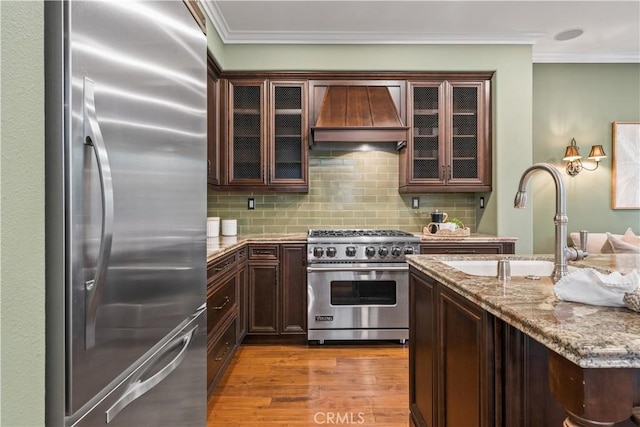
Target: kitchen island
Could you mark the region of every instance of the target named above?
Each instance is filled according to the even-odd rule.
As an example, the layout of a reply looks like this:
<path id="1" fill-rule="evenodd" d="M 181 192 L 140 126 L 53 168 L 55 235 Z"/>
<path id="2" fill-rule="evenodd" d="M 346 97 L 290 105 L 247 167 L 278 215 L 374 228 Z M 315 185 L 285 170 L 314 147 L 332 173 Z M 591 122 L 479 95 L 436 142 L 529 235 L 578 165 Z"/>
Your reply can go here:
<path id="1" fill-rule="evenodd" d="M 493 277 L 471 276 L 440 261 L 497 259 L 504 256 L 438 256 L 416 255 L 407 258 L 411 268 L 410 291 L 410 400 L 413 425 L 558 425 L 565 416 L 552 396 L 560 402 L 569 415 L 564 425 L 590 426 L 593 420 L 607 426 L 628 419 L 632 408 L 640 403 L 640 314 L 624 308 L 598 307 L 558 300 L 553 292 L 553 282 L 547 276 L 535 281 L 513 276 L 507 283 Z M 570 265 L 595 268 L 603 272 L 619 271 L 625 273 L 640 267 L 639 255 L 595 255 Z M 553 256 L 514 256 L 509 259 L 538 259 L 553 260 Z"/>

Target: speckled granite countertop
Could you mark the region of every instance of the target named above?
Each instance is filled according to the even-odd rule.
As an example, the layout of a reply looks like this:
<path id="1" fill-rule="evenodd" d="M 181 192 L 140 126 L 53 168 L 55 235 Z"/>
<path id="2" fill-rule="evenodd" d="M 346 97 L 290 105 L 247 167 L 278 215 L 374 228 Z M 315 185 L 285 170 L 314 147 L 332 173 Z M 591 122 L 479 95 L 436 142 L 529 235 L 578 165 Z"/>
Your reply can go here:
<path id="1" fill-rule="evenodd" d="M 307 233 L 287 234 L 259 234 L 235 236 L 230 237 L 224 236 L 220 236 L 216 238 L 207 238 L 207 262 L 211 262 L 217 258 L 229 253 L 247 243 L 277 243 L 288 242 L 305 243 L 307 238 Z M 468 237 L 456 239 L 436 239 L 423 236 L 420 232 L 415 235 L 421 237 L 421 244 L 444 242 L 450 243 L 455 242 L 473 242 L 477 243 L 511 241 L 515 242 L 517 239 L 510 237 L 501 237 L 484 234 L 473 234 Z"/>
<path id="2" fill-rule="evenodd" d="M 247 243 L 306 243 L 307 233 L 301 234 L 271 234 L 249 235 L 234 236 L 230 237 L 225 236 L 221 236 L 217 238 L 207 238 L 207 262 L 210 262 L 217 258 L 229 253 Z"/>
<path id="3" fill-rule="evenodd" d="M 422 234 L 415 234 L 421 237 L 421 244 L 436 243 L 446 242 L 447 243 L 452 243 L 456 242 L 463 243 L 467 242 L 470 243 L 482 243 L 505 242 L 516 242 L 517 238 L 512 237 L 489 235 L 490 234 L 473 233 L 467 237 L 453 238 L 449 237 L 445 238 L 441 238 L 432 236 L 426 236 Z"/>
<path id="4" fill-rule="evenodd" d="M 640 314 L 624 308 L 600 307 L 557 300 L 553 290 L 553 283 L 548 276 L 535 281 L 513 276 L 506 284 L 495 278 L 468 275 L 439 261 L 471 259 L 475 260 L 503 258 L 518 259 L 543 259 L 553 261 L 553 255 L 529 256 L 512 255 L 504 256 L 479 256 L 414 255 L 407 257 L 409 265 L 437 280 L 507 323 L 515 327 L 564 357 L 584 368 L 640 368 Z M 625 273 L 640 267 L 640 255 L 631 254 L 603 255 L 590 255 L 586 260 L 569 263 L 574 266 L 595 268 L 603 272 L 619 271 Z"/>

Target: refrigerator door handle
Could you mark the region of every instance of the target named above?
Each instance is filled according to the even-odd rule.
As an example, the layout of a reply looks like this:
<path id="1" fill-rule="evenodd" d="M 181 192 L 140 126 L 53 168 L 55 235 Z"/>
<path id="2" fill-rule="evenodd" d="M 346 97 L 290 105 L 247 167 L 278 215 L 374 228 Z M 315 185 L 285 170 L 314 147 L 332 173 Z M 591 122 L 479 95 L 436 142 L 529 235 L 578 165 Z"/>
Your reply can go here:
<path id="1" fill-rule="evenodd" d="M 179 366 L 187 355 L 187 351 L 198 328 L 197 324 L 196 326 L 173 340 L 162 353 L 156 354 L 154 358 L 142 372 L 132 379 L 129 385 L 123 394 L 106 412 L 106 422 L 110 423 L 124 408 L 160 383 Z M 180 346 L 182 347 L 176 357 L 151 377 L 145 380 L 139 380 L 149 371 L 155 367 L 157 361 L 167 354 Z"/>
<path id="2" fill-rule="evenodd" d="M 89 349 L 95 346 L 95 330 L 97 313 L 103 291 L 108 264 L 111 252 L 113 232 L 114 201 L 111 169 L 108 155 L 97 117 L 95 103 L 94 82 L 85 76 L 83 89 L 84 95 L 83 113 L 84 123 L 84 143 L 92 147 L 96 157 L 101 189 L 102 207 L 102 218 L 101 237 L 95 274 L 94 278 L 85 282 L 85 305 L 86 309 L 85 316 L 85 348 Z"/>

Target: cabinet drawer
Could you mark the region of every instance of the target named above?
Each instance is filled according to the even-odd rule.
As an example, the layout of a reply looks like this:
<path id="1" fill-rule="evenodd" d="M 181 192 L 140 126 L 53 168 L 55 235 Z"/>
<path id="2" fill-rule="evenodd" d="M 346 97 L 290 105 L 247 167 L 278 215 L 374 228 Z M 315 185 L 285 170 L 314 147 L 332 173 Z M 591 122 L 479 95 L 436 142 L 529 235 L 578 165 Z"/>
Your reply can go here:
<path id="1" fill-rule="evenodd" d="M 224 320 L 228 313 L 232 312 L 237 307 L 237 297 L 238 293 L 237 284 L 237 275 L 232 275 L 223 283 L 218 286 L 216 285 L 215 289 L 207 298 L 207 329 L 209 334 L 215 334 L 222 321 Z"/>
<path id="2" fill-rule="evenodd" d="M 207 354 L 207 385 L 210 391 L 223 374 L 223 370 L 227 365 L 234 353 L 237 343 L 236 324 L 237 320 L 233 319 L 227 326 L 223 334 L 216 340 L 208 345 Z"/>
<path id="3" fill-rule="evenodd" d="M 278 245 L 261 245 L 257 246 L 249 246 L 249 260 L 278 260 Z"/>
<path id="4" fill-rule="evenodd" d="M 240 264 L 247 260 L 247 254 L 248 252 L 246 247 L 242 247 L 241 249 L 238 249 L 237 254 L 237 262 Z"/>
<path id="5" fill-rule="evenodd" d="M 237 263 L 237 252 L 234 251 L 233 253 L 223 257 L 215 260 L 208 264 L 207 269 L 207 280 L 208 284 L 210 284 L 227 272 L 232 271 L 235 267 Z"/>

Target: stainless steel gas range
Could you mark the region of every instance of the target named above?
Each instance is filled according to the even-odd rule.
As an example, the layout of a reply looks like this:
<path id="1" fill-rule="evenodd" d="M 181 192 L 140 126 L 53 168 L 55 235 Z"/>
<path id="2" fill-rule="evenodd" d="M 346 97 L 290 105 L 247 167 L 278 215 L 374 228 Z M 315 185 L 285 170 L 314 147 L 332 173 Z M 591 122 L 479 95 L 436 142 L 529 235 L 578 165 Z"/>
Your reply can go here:
<path id="1" fill-rule="evenodd" d="M 326 340 L 399 340 L 403 344 L 408 337 L 408 267 L 404 255 L 418 253 L 420 237 L 402 231 L 370 229 L 358 230 L 334 229 L 330 230 L 309 230 L 307 242 L 308 250 L 308 340 L 322 343 Z"/>

